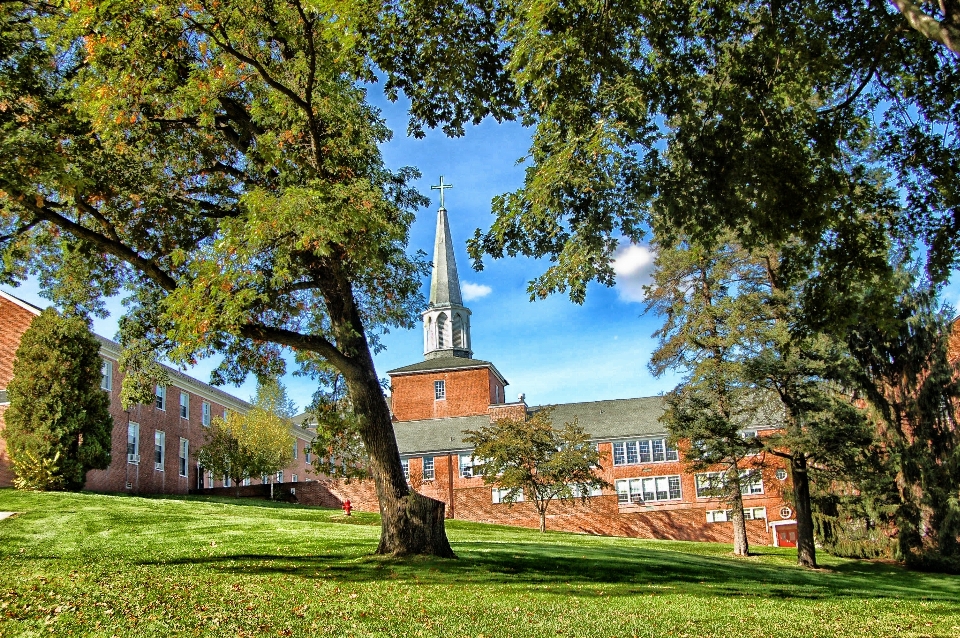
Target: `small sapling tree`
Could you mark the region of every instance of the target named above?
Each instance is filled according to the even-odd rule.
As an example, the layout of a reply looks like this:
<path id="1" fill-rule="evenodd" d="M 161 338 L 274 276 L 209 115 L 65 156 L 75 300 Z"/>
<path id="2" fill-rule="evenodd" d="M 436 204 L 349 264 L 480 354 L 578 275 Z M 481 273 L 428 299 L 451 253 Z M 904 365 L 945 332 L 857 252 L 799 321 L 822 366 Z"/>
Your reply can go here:
<path id="1" fill-rule="evenodd" d="M 596 474 L 600 468 L 600 454 L 576 420 L 560 429 L 553 428 L 550 410 L 544 409 L 525 420 L 503 419 L 474 431 L 466 431 L 465 441 L 474 444 L 475 469 L 483 476 L 485 483 L 498 486 L 504 491 L 501 495 L 502 502 L 513 504 L 526 496 L 531 499 L 538 513 L 541 533 L 545 531 L 547 510 L 552 500 L 587 499 L 592 491 L 609 485 Z"/>
<path id="2" fill-rule="evenodd" d="M 13 377 L 7 389 L 10 405 L 5 415 L 6 428 L 1 432 L 7 442 L 9 455 L 18 479 L 16 485 L 22 488 L 48 490 L 60 488 L 80 490 L 90 469 L 105 469 L 110 463 L 111 436 L 113 420 L 109 412 L 109 398 L 101 388 L 101 371 L 100 344 L 90 332 L 86 321 L 78 316 L 64 317 L 50 307 L 37 316 L 23 335 L 13 366 Z"/>
<path id="3" fill-rule="evenodd" d="M 252 410 L 244 414 L 230 412 L 225 419 L 214 419 L 207 442 L 198 452 L 197 458 L 199 463 L 215 475 L 229 477 L 235 482 L 239 495 L 239 485 L 244 479 L 254 476 L 270 476 L 286 467 L 293 460 L 292 449 L 294 438 L 290 432 L 289 416 L 293 411 L 281 383 L 271 379 L 260 383 Z M 271 481 L 271 498 L 273 493 Z"/>

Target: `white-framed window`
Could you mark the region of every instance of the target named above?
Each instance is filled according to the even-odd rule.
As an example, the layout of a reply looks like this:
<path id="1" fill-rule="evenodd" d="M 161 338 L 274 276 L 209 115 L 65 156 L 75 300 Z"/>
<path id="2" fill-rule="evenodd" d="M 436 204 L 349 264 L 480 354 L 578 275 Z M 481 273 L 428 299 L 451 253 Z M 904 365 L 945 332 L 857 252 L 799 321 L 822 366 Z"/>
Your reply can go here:
<path id="1" fill-rule="evenodd" d="M 231 486 L 231 482 L 230 477 L 225 475 L 223 478 L 223 484 L 222 482 L 223 487 L 229 487 Z"/>
<path id="2" fill-rule="evenodd" d="M 165 432 L 158 430 L 155 433 L 155 471 L 163 471 L 165 462 Z"/>
<path id="3" fill-rule="evenodd" d="M 261 483 L 265 485 L 266 484 L 268 484 L 269 476 L 265 474 L 261 475 Z"/>
<path id="4" fill-rule="evenodd" d="M 140 456 L 140 448 L 139 444 L 140 434 L 140 427 L 138 423 L 130 422 L 128 426 L 127 457 L 127 462 L 131 464 L 139 464 Z"/>
<path id="5" fill-rule="evenodd" d="M 786 480 L 788 475 L 786 470 L 782 468 L 778 468 L 780 469 L 777 469 L 775 475 L 777 479 L 781 481 L 785 481 Z"/>
<path id="6" fill-rule="evenodd" d="M 733 520 L 732 510 L 729 509 L 725 510 L 708 510 L 706 513 L 706 523 L 712 523 L 725 522 Z M 767 517 L 765 507 L 748 508 L 744 508 L 744 520 L 765 520 Z"/>
<path id="7" fill-rule="evenodd" d="M 248 477 L 242 480 L 241 485 L 244 486 L 250 486 L 251 484 L 251 479 L 252 478 Z"/>
<path id="8" fill-rule="evenodd" d="M 229 414 L 229 410 L 226 408 L 224 408 L 223 413 L 223 420 L 226 422 L 228 419 Z"/>
<path id="9" fill-rule="evenodd" d="M 184 391 L 180 391 L 180 417 L 184 419 L 189 419 L 189 394 Z"/>
<path id="10" fill-rule="evenodd" d="M 213 488 L 214 486 L 214 476 L 212 472 L 207 472 L 207 487 L 209 488 Z"/>
<path id="11" fill-rule="evenodd" d="M 434 382 L 435 392 L 435 400 L 441 400 L 445 399 L 445 380 L 438 380 Z"/>
<path id="12" fill-rule="evenodd" d="M 459 470 L 461 478 L 469 478 L 474 476 L 474 461 L 472 455 L 468 454 L 459 454 Z"/>
<path id="13" fill-rule="evenodd" d="M 299 442 L 295 439 L 292 445 L 293 458 L 295 461 L 298 457 L 298 454 Z"/>
<path id="14" fill-rule="evenodd" d="M 109 392 L 112 391 L 112 361 L 107 360 L 103 360 L 101 371 L 102 378 L 101 379 L 101 389 Z"/>
<path id="15" fill-rule="evenodd" d="M 157 409 L 165 411 L 166 405 L 166 400 L 167 390 L 166 386 L 161 386 L 157 385 L 155 390 L 156 402 L 156 407 Z"/>
<path id="16" fill-rule="evenodd" d="M 721 496 L 725 479 L 721 471 L 695 474 L 697 498 L 707 498 Z M 742 495 L 758 495 L 764 493 L 761 472 L 752 470 L 740 470 L 740 490 Z"/>
<path id="17" fill-rule="evenodd" d="M 581 498 L 581 496 L 595 497 L 602 495 L 602 489 L 597 487 L 592 487 L 587 490 L 581 490 L 580 486 L 576 485 L 570 485 L 571 497 L 574 498 Z"/>
<path id="18" fill-rule="evenodd" d="M 276 475 L 276 479 L 278 483 L 283 483 L 284 481 L 284 474 L 283 470 L 279 470 Z"/>
<path id="19" fill-rule="evenodd" d="M 292 478 L 291 479 L 293 483 L 297 483 L 298 481 L 298 475 L 296 474 L 292 474 Z"/>
<path id="20" fill-rule="evenodd" d="M 678 454 L 677 450 L 669 447 L 666 438 L 655 438 L 630 441 L 619 441 L 613 443 L 613 465 L 631 465 L 645 463 L 668 462 L 678 461 Z"/>
<path id="21" fill-rule="evenodd" d="M 312 464 L 311 457 L 311 453 L 309 444 L 305 444 L 304 447 L 304 456 L 305 464 Z"/>
<path id="22" fill-rule="evenodd" d="M 505 499 L 510 492 L 510 489 L 504 488 L 492 488 L 492 503 L 496 504 L 503 503 Z M 514 502 L 524 502 L 524 494 L 521 489 L 516 495 Z"/>
<path id="23" fill-rule="evenodd" d="M 184 438 L 180 438 L 179 474 L 180 476 L 184 477 L 188 476 L 189 448 L 189 441 Z"/>
<path id="24" fill-rule="evenodd" d="M 211 416 L 211 404 L 206 401 L 202 401 L 202 425 L 209 427 L 211 424 L 212 417 Z"/>
<path id="25" fill-rule="evenodd" d="M 423 457 L 423 470 L 422 472 L 423 476 L 423 480 L 434 480 L 435 476 L 435 468 L 434 457 L 430 456 L 431 457 Z"/>
<path id="26" fill-rule="evenodd" d="M 618 480 L 615 483 L 619 504 L 634 503 L 651 503 L 681 499 L 681 483 L 679 474 L 661 476 L 634 478 Z"/>
<path id="27" fill-rule="evenodd" d="M 401 458 L 401 464 L 404 477 L 408 482 L 410 478 L 409 459 L 408 458 Z"/>

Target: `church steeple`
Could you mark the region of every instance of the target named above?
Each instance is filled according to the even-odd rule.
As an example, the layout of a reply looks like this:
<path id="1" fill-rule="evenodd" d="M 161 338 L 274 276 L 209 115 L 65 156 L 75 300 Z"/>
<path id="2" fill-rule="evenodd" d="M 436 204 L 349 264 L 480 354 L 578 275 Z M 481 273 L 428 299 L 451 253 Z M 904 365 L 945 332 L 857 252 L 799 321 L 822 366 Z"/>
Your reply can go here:
<path id="1" fill-rule="evenodd" d="M 438 212 L 434 256 L 428 309 L 423 313 L 424 331 L 424 359 L 433 359 L 447 357 L 472 358 L 470 335 L 470 310 L 463 306 L 453 247 L 446 209 L 443 202 L 443 191 L 452 185 L 444 184 L 441 176 L 440 185 L 431 188 L 441 191 L 441 205 Z"/>
<path id="2" fill-rule="evenodd" d="M 431 307 L 451 304 L 462 305 L 462 300 L 453 247 L 449 226 L 446 209 L 441 207 L 438 212 L 433 267 L 429 302 Z"/>

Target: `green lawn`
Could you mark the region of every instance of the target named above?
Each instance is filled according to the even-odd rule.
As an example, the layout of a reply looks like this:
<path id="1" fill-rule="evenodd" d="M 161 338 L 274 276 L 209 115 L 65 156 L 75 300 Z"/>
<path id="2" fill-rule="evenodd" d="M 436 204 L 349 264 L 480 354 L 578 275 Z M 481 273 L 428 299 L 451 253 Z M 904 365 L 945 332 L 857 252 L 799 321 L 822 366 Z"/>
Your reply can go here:
<path id="1" fill-rule="evenodd" d="M 449 521 L 448 534 L 460 560 L 388 560 L 371 557 L 380 530 L 376 516 L 361 513 L 347 520 L 337 511 L 245 501 L 129 497 L 86 494 L 26 494 L 0 489 L 0 509 L 21 513 L 0 523 L 0 636 L 58 635 L 389 636 L 580 636 L 594 638 L 601 636 L 960 636 L 960 577 L 912 573 L 895 566 L 821 556 L 825 568 L 814 572 L 797 569 L 792 551 L 758 547 L 755 557 L 734 560 L 727 545 L 591 537 Z"/>

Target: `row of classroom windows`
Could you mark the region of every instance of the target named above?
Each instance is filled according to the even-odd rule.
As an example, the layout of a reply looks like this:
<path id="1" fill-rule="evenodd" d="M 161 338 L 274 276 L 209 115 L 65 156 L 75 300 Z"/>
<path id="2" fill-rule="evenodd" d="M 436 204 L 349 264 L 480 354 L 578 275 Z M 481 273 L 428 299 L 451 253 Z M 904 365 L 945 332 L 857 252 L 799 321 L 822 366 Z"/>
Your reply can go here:
<path id="1" fill-rule="evenodd" d="M 133 464 L 139 464 L 141 447 L 140 438 L 140 425 L 131 421 L 128 425 L 127 452 L 127 462 Z M 158 429 L 155 433 L 155 471 L 163 471 L 165 464 L 165 455 L 166 451 L 165 432 Z M 189 453 L 189 440 L 181 437 L 179 450 L 180 454 L 179 461 L 180 476 L 187 476 Z M 306 464 L 311 464 L 312 460 L 309 444 L 303 444 L 304 459 Z M 293 457 L 296 461 L 301 442 L 295 440 L 292 445 Z M 277 476 L 282 477 L 282 471 Z M 281 477 L 277 479 L 282 482 Z"/>
<path id="2" fill-rule="evenodd" d="M 666 476 L 644 477 L 616 480 L 615 485 L 619 503 L 631 503 L 652 502 L 682 499 L 680 474 Z M 727 479 L 723 472 L 709 472 L 695 474 L 696 498 L 709 498 L 718 496 L 725 491 L 724 484 Z M 742 495 L 762 495 L 764 491 L 762 477 L 759 472 L 743 470 L 740 477 L 740 490 Z M 461 478 L 471 478 L 479 475 L 474 468 L 477 463 L 470 454 L 458 454 L 459 474 Z M 427 481 L 435 479 L 435 456 L 422 457 L 422 470 L 421 479 Z M 410 481 L 410 469 L 409 458 L 402 458 L 401 462 L 405 478 Z M 499 502 L 495 494 L 493 502 Z"/>
<path id="3" fill-rule="evenodd" d="M 112 393 L 112 361 L 104 360 L 101 371 L 101 389 Z M 158 385 L 155 389 L 155 407 L 163 412 L 167 410 L 167 387 Z M 180 418 L 189 419 L 190 405 L 190 396 L 188 392 L 181 390 L 179 397 L 179 408 Z M 204 426 L 210 426 L 212 419 L 212 406 L 210 402 L 203 400 L 201 421 Z M 229 413 L 228 409 L 224 408 L 223 417 L 225 421 Z"/>
<path id="4" fill-rule="evenodd" d="M 614 443 L 614 466 L 642 463 L 678 461 L 677 451 L 666 446 L 666 438 Z M 474 467 L 482 462 L 473 458 L 471 454 L 460 454 L 458 458 L 459 474 L 461 478 L 470 478 L 478 475 Z M 424 456 L 422 467 L 422 480 L 433 480 L 435 476 L 434 457 Z M 409 463 L 409 458 L 402 458 L 401 461 L 405 477 L 409 480 L 410 476 Z"/>

